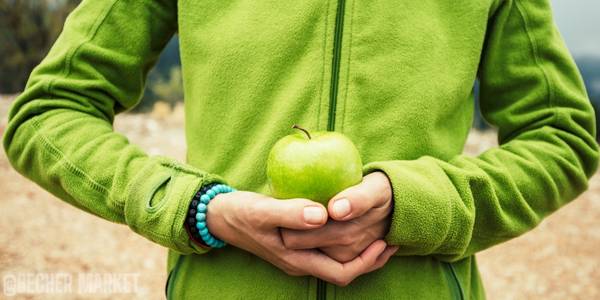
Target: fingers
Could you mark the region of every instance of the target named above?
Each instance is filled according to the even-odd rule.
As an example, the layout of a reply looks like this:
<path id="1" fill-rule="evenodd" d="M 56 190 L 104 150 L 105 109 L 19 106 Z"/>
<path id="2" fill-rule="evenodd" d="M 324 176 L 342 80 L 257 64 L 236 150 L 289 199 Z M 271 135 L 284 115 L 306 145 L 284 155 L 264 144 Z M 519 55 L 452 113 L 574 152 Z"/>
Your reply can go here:
<path id="1" fill-rule="evenodd" d="M 251 218 L 257 225 L 270 228 L 281 227 L 299 230 L 312 229 L 319 227 L 325 224 L 327 220 L 327 212 L 323 205 L 306 199 L 297 199 L 279 200 L 270 198 L 266 198 L 259 201 L 249 204 L 249 210 L 252 215 Z"/>
<path id="2" fill-rule="evenodd" d="M 388 246 L 384 251 L 382 254 L 380 254 L 373 266 L 370 268 L 368 272 L 370 272 L 374 271 L 383 267 L 391 257 L 392 256 L 396 253 L 399 248 L 398 246 Z"/>
<path id="3" fill-rule="evenodd" d="M 310 251 L 312 258 L 305 261 L 304 266 L 309 269 L 309 274 L 340 286 L 346 286 L 353 280 L 360 275 L 368 272 L 373 269 L 378 260 L 378 257 L 386 250 L 386 244 L 382 239 L 374 242 L 357 257 L 349 262 L 341 264 L 338 262 L 323 254 L 316 251 L 312 252 L 311 250 L 298 250 L 301 251 Z"/>
<path id="4" fill-rule="evenodd" d="M 391 186 L 386 175 L 380 172 L 374 172 L 364 177 L 360 184 L 350 187 L 336 195 L 329 201 L 328 208 L 329 216 L 334 219 L 340 221 L 344 221 L 356 218 L 363 215 L 372 208 L 384 206 L 391 201 Z"/>
<path id="5" fill-rule="evenodd" d="M 353 224 L 342 223 L 335 221 L 330 221 L 324 226 L 316 229 L 305 231 L 290 230 L 282 229 L 281 234 L 283 242 L 286 248 L 291 249 L 307 249 L 328 247 L 335 246 L 348 246 L 354 242 L 355 235 L 353 231 Z"/>
<path id="6" fill-rule="evenodd" d="M 357 256 L 362 252 L 352 247 L 339 247 L 334 246 L 334 247 L 319 248 L 319 250 L 333 259 L 341 263 L 345 263 L 350 261 L 357 257 Z"/>
<path id="7" fill-rule="evenodd" d="M 368 273 L 383 267 L 394 253 L 398 250 L 398 246 L 387 246 L 386 242 L 382 240 L 377 240 L 370 245 L 357 257 L 346 263 L 340 263 L 332 259 L 328 256 L 316 250 L 290 250 L 283 260 L 280 267 L 290 275 L 311 275 L 340 286 L 346 286 L 357 277 L 363 274 Z"/>

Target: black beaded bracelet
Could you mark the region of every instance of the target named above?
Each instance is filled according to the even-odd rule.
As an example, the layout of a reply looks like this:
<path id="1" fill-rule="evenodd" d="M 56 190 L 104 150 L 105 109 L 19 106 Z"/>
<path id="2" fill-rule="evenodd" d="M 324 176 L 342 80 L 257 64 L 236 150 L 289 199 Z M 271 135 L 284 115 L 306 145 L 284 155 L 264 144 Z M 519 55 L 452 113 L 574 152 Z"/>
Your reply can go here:
<path id="1" fill-rule="evenodd" d="M 209 183 L 211 184 L 204 185 L 197 191 L 192 200 L 188 209 L 186 220 L 186 224 L 191 235 L 198 241 L 202 241 L 202 238 L 196 226 L 196 217 L 197 209 L 196 211 L 197 206 L 200 202 L 200 197 L 204 194 L 210 189 L 219 183 Z"/>

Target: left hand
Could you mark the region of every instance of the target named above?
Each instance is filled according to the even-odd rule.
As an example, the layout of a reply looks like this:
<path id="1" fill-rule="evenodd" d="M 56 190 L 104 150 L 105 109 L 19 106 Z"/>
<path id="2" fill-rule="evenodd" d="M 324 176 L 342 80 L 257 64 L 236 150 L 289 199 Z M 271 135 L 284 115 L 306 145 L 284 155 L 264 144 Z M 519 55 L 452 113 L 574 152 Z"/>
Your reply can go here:
<path id="1" fill-rule="evenodd" d="M 281 229 L 281 234 L 285 247 L 291 249 L 307 249 L 318 248 L 332 258 L 340 262 L 346 262 L 355 258 L 374 241 L 382 239 L 388 231 L 391 219 L 392 205 L 392 189 L 389 180 L 383 172 L 374 172 L 364 177 L 362 182 L 339 193 L 330 200 L 327 208 L 330 219 L 326 225 L 316 229 L 299 231 L 290 229 Z"/>

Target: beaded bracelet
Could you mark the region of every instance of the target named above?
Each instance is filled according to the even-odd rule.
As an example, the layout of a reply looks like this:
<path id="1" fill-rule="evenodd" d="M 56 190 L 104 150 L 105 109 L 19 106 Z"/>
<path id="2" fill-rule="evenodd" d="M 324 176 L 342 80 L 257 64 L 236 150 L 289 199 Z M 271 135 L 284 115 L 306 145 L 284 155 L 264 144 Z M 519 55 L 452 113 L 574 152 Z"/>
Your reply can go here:
<path id="1" fill-rule="evenodd" d="M 188 212 L 188 227 L 190 228 L 190 232 L 196 237 L 200 237 L 205 244 L 213 248 L 220 248 L 225 247 L 226 243 L 214 237 L 209 231 L 207 227 L 206 220 L 207 207 L 211 200 L 217 195 L 223 193 L 228 193 L 236 190 L 224 184 L 216 184 L 212 183 L 203 187 L 196 194 L 193 199 Z"/>
<path id="2" fill-rule="evenodd" d="M 211 184 L 203 185 L 197 192 L 194 196 L 189 206 L 187 219 L 186 220 L 186 227 L 192 239 L 196 241 L 204 246 L 208 246 L 204 242 L 199 234 L 199 230 L 196 227 L 196 218 L 195 218 L 197 211 L 197 206 L 200 202 L 200 197 L 204 194 L 211 188 L 218 183 L 209 183 Z"/>

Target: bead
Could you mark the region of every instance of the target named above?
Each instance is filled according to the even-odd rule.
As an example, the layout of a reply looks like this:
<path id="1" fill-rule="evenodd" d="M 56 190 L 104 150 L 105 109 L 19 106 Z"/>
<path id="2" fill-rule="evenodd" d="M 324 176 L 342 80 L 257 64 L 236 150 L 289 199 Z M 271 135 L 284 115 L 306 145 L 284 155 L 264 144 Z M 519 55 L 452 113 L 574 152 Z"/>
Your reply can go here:
<path id="1" fill-rule="evenodd" d="M 214 198 L 216 195 L 215 191 L 212 189 L 208 191 L 207 190 L 206 195 L 208 195 L 210 199 Z"/>
<path id="2" fill-rule="evenodd" d="M 200 237 L 206 244 L 207 242 L 210 238 L 211 237 L 210 234 L 203 234 L 205 235 L 200 234 Z"/>
<path id="3" fill-rule="evenodd" d="M 211 198 L 207 195 L 202 195 L 200 199 L 201 203 L 207 204 L 210 200 Z"/>
<path id="4" fill-rule="evenodd" d="M 217 194 L 226 193 L 237 191 L 237 190 L 225 184 L 211 183 L 201 187 L 199 191 L 194 196 L 190 204 L 186 221 L 189 227 L 190 232 L 195 236 L 200 238 L 209 246 L 215 248 L 223 248 L 227 243 L 213 236 L 208 230 L 206 222 L 206 213 L 208 209 L 208 204 Z"/>
<path id="5" fill-rule="evenodd" d="M 212 183 L 210 184 L 209 184 L 203 187 L 203 193 L 204 193 L 210 189 L 216 184 Z"/>

